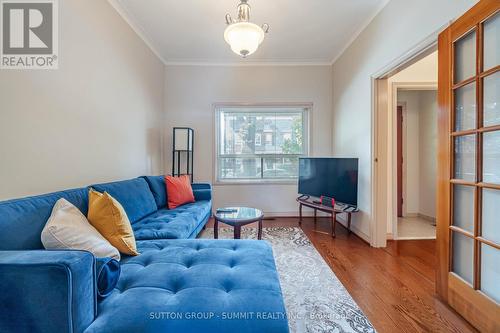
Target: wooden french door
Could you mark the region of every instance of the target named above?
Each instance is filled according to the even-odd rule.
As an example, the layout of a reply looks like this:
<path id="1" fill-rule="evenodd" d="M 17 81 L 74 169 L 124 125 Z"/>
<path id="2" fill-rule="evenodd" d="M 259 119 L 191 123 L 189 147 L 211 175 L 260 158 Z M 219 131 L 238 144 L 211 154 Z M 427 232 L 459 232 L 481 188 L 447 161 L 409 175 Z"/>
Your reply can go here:
<path id="1" fill-rule="evenodd" d="M 439 57 L 438 102 L 439 106 L 437 234 L 438 256 L 437 291 L 440 297 L 472 324 L 482 332 L 500 332 L 500 42 L 500 0 L 482 0 L 440 34 L 438 44 Z"/>

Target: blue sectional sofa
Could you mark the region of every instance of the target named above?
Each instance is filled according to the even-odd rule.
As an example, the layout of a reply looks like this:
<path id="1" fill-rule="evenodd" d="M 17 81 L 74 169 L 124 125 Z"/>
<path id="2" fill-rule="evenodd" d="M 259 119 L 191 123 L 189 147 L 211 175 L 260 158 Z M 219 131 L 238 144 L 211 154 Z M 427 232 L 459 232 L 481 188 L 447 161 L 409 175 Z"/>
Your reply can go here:
<path id="1" fill-rule="evenodd" d="M 122 204 L 131 222 L 140 255 L 134 257 L 122 256 L 121 273 L 117 286 L 108 297 L 100 299 L 96 291 L 96 265 L 94 255 L 84 251 L 48 251 L 43 249 L 40 235 L 56 201 L 64 197 L 87 215 L 88 206 L 88 188 L 70 190 L 34 197 L 0 202 L 0 305 L 0 332 L 183 332 L 277 332 L 289 332 L 280 286 L 271 247 L 265 241 L 243 240 L 213 240 L 195 239 L 211 216 L 211 186 L 207 184 L 192 184 L 196 202 L 169 211 L 166 207 L 167 199 L 163 175 L 90 186 L 99 191 L 107 191 Z"/>

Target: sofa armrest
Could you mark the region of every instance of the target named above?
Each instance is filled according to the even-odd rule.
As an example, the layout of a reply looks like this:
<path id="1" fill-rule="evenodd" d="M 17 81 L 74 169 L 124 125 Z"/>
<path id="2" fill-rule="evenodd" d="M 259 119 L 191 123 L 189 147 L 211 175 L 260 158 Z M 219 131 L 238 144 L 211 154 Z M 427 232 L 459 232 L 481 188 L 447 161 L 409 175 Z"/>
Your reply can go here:
<path id="1" fill-rule="evenodd" d="M 193 183 L 192 186 L 193 191 L 195 198 L 196 201 L 207 200 L 211 200 L 212 198 L 212 188 L 211 184 L 207 183 Z"/>
<path id="2" fill-rule="evenodd" d="M 0 313 L 0 332 L 68 332 L 77 333 L 82 332 L 94 321 L 97 311 L 97 298 L 95 278 L 95 258 L 91 253 L 83 251 L 57 251 L 36 250 L 32 251 L 0 251 L 0 304 L 5 305 Z"/>

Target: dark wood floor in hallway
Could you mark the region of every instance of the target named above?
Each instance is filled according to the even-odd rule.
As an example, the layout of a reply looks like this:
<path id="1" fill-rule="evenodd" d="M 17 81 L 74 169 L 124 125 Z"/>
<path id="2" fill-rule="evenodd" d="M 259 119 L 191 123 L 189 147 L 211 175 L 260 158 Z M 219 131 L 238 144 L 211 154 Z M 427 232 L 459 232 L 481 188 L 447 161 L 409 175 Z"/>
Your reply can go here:
<path id="1" fill-rule="evenodd" d="M 386 249 L 377 249 L 370 246 L 354 234 L 349 235 L 344 228 L 337 226 L 337 237 L 333 240 L 329 234 L 314 231 L 314 224 L 312 218 L 305 218 L 302 228 L 322 256 L 379 332 L 476 332 L 471 326 L 450 308 L 437 299 L 434 290 L 435 240 L 405 241 L 390 241 Z M 298 226 L 298 218 L 278 218 L 264 221 L 264 226 Z M 327 232 L 331 230 L 328 219 L 318 219 L 317 230 Z"/>

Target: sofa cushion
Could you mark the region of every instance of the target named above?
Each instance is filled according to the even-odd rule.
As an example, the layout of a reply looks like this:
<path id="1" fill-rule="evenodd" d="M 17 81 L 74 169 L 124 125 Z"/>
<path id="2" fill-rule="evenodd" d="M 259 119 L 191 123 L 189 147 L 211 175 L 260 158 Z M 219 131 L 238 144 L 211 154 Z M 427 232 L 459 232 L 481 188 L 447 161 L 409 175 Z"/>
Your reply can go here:
<path id="1" fill-rule="evenodd" d="M 189 175 L 182 175 L 177 177 L 171 176 L 165 176 L 167 194 L 168 206 L 169 209 L 174 209 L 182 205 L 190 203 L 195 202 L 195 199 L 191 185 L 191 179 Z"/>
<path id="2" fill-rule="evenodd" d="M 150 214 L 156 211 L 157 209 L 156 203 L 147 183 L 142 177 L 134 179 L 109 183 L 92 185 L 91 188 L 93 188 L 99 192 L 107 192 L 123 206 L 131 223 L 133 223 Z"/>
<path id="3" fill-rule="evenodd" d="M 87 214 L 88 204 L 88 193 L 87 189 L 74 189 L 49 194 L 0 202 L 0 250 L 23 250 L 44 249 L 40 236 L 45 225 L 51 214 L 54 205 L 59 199 L 64 198 L 74 205 L 85 215 Z"/>
<path id="4" fill-rule="evenodd" d="M 134 255 L 138 255 L 136 247 L 135 239 L 131 224 L 121 204 L 114 198 L 106 192 L 100 193 L 91 189 L 89 192 L 89 203 L 88 220 L 101 234 L 106 239 L 123 254 Z"/>
<path id="5" fill-rule="evenodd" d="M 41 239 L 43 244 L 46 249 L 58 249 L 63 250 L 68 249 L 89 251 L 98 258 L 111 257 L 120 261 L 120 252 L 113 246 L 92 226 L 84 215 L 80 211 L 80 210 L 63 198 L 60 198 L 53 207 L 52 213 L 41 233 Z"/>
<path id="6" fill-rule="evenodd" d="M 113 291 L 116 286 L 118 282 L 121 271 L 120 263 L 116 260 L 108 257 L 109 258 L 96 258 L 96 279 L 97 295 L 102 298 L 106 297 Z"/>
<path id="7" fill-rule="evenodd" d="M 265 241 L 245 240 L 158 240 L 154 241 L 138 241 L 141 256 L 122 259 L 122 272 L 116 289 L 105 299 L 98 303 L 98 316 L 86 332 L 97 332 L 120 333 L 132 331 L 143 332 L 202 332 L 206 333 L 261 332 L 288 333 L 288 327 L 282 295 L 271 247 Z M 238 319 L 236 315 L 247 316 Z"/>
<path id="8" fill-rule="evenodd" d="M 155 200 L 158 209 L 166 207 L 167 203 L 167 195 L 165 181 L 165 176 L 144 176 L 140 178 L 145 179 L 149 186 Z"/>
<path id="9" fill-rule="evenodd" d="M 201 223 L 205 223 L 211 213 L 211 201 L 196 201 L 198 202 L 188 204 L 178 207 L 174 210 L 162 209 L 140 220 L 134 224 L 132 226 L 136 240 L 153 239 L 176 239 L 189 238 L 197 235 L 191 236 Z"/>
<path id="10" fill-rule="evenodd" d="M 192 183 L 193 193 L 195 197 L 195 201 L 206 200 L 212 200 L 212 188 L 211 184 L 205 183 Z"/>

